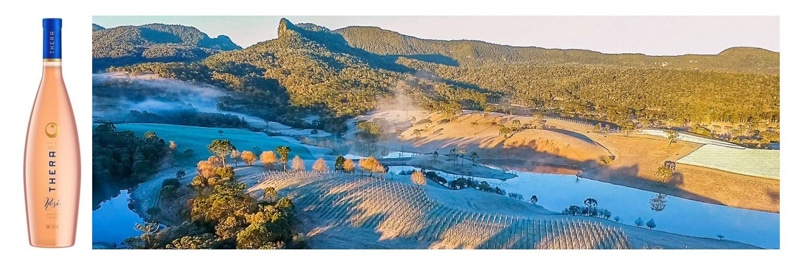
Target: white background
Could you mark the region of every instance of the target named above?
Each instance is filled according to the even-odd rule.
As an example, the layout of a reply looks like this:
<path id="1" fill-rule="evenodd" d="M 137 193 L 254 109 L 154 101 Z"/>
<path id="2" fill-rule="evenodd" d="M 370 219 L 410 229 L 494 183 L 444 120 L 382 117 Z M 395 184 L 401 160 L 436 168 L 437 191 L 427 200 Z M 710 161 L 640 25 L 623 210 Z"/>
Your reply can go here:
<path id="1" fill-rule="evenodd" d="M 0 250 L 3 265 L 43 265 L 84 263 L 116 265 L 171 264 L 204 265 L 214 263 L 252 263 L 256 265 L 287 263 L 302 265 L 314 263 L 357 265 L 371 265 L 409 263 L 425 265 L 432 260 L 441 263 L 510 265 L 553 264 L 558 263 L 590 265 L 655 265 L 712 263 L 716 265 L 752 265 L 789 264 L 789 254 L 796 251 L 796 241 L 788 237 L 795 233 L 796 182 L 793 176 L 782 166 L 781 250 L 759 251 L 614 251 L 339 251 L 126 251 L 92 250 L 91 244 L 91 31 L 92 15 L 780 15 L 783 117 L 782 165 L 791 166 L 796 159 L 795 142 L 788 136 L 795 136 L 794 96 L 797 89 L 797 19 L 787 4 L 777 1 L 657 1 L 655 5 L 638 3 L 650 1 L 551 1 L 547 3 L 523 4 L 496 0 L 472 3 L 461 1 L 445 4 L 435 4 L 431 1 L 296 1 L 254 1 L 250 3 L 230 0 L 220 1 L 142 1 L 26 1 L 4 2 L 0 8 L 0 81 L 3 128 L 0 132 L 3 142 L 2 159 L 3 181 L 0 185 L 0 223 L 1 227 Z M 42 21 L 44 17 L 63 17 L 63 72 L 79 128 L 82 168 L 81 204 L 76 246 L 63 249 L 42 249 L 30 247 L 27 238 L 22 176 L 25 135 L 29 116 L 41 75 Z"/>

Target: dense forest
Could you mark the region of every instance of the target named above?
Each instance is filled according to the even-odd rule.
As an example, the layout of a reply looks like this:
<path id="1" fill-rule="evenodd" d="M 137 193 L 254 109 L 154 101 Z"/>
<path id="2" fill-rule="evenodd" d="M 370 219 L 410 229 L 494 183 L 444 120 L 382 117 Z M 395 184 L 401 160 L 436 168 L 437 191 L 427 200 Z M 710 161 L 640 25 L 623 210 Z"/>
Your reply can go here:
<path id="1" fill-rule="evenodd" d="M 218 52 L 242 48 L 232 42 L 228 37 L 223 35 L 216 38 L 211 38 L 196 28 L 178 25 L 150 24 L 139 26 L 123 26 L 106 29 L 99 25 L 93 24 L 93 44 L 92 48 L 93 58 L 93 71 L 103 70 L 111 66 L 126 65 L 145 62 L 184 62 L 200 60 Z"/>
<path id="2" fill-rule="evenodd" d="M 334 31 L 342 36 L 350 46 L 381 55 L 397 57 L 405 57 L 428 62 L 451 66 L 464 66 L 469 67 L 491 65 L 513 65 L 522 64 L 532 66 L 572 64 L 592 65 L 679 70 L 691 70 L 748 73 L 779 74 L 779 54 L 759 48 L 735 47 L 727 49 L 716 55 L 649 56 L 641 54 L 605 54 L 593 51 L 573 49 L 548 49 L 536 47 L 518 47 L 471 40 L 459 40 L 451 41 L 422 39 L 375 27 L 351 26 Z"/>
<path id="3" fill-rule="evenodd" d="M 92 133 L 92 167 L 93 209 L 99 208 L 100 202 L 117 195 L 121 189 L 129 189 L 141 182 L 146 180 L 159 169 L 160 164 L 169 152 L 168 144 L 162 139 L 157 136 L 155 132 L 147 132 L 142 136 L 137 136 L 131 131 L 117 131 L 114 123 L 103 123 L 96 126 Z"/>
<path id="4" fill-rule="evenodd" d="M 636 54 L 611 55 L 588 51 L 505 46 L 476 41 L 444 41 L 420 39 L 372 27 L 350 27 L 333 31 L 313 24 L 294 24 L 282 18 L 278 31 L 279 37 L 244 49 L 218 53 L 196 62 L 138 64 L 106 69 L 139 73 L 151 72 L 163 77 L 213 84 L 238 93 L 238 97 L 221 100 L 219 108 L 250 114 L 291 125 L 325 129 L 334 132 L 342 132 L 344 119 L 375 109 L 381 100 L 407 96 L 428 110 L 443 112 L 459 108 L 489 111 L 503 110 L 502 105 L 519 106 L 548 114 L 606 121 L 621 125 L 651 126 L 667 123 L 688 128 L 699 126 L 711 130 L 714 122 L 749 124 L 748 128 L 778 127 L 779 119 L 779 53 L 755 48 L 732 48 L 715 55 L 651 56 Z M 310 124 L 300 120 L 310 114 L 320 114 L 320 124 Z"/>

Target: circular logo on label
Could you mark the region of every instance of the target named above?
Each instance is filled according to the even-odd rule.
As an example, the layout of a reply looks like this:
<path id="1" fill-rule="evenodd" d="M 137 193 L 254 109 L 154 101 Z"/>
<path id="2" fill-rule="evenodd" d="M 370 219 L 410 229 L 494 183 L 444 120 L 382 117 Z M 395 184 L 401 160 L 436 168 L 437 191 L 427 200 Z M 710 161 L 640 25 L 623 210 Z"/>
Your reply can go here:
<path id="1" fill-rule="evenodd" d="M 49 122 L 45 127 L 45 132 L 47 136 L 51 138 L 55 138 L 58 134 L 59 128 L 57 124 L 52 122 Z"/>

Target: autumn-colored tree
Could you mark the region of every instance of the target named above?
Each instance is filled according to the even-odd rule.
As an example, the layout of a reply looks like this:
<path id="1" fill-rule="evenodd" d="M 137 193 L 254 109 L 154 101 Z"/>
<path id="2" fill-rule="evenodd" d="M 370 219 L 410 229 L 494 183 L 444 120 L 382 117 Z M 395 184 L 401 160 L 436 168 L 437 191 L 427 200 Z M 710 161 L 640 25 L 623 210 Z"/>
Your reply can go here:
<path id="1" fill-rule="evenodd" d="M 213 167 L 221 167 L 223 166 L 223 162 L 222 161 L 219 157 L 215 156 L 211 155 L 213 156 L 208 157 L 207 161 L 212 164 Z"/>
<path id="2" fill-rule="evenodd" d="M 213 169 L 214 167 L 212 163 L 206 160 L 203 160 L 198 162 L 196 167 L 198 175 L 206 178 L 210 177 L 213 173 Z"/>
<path id="3" fill-rule="evenodd" d="M 318 158 L 313 165 L 312 168 L 315 172 L 320 172 L 320 173 L 329 171 L 329 169 L 324 159 L 322 158 Z"/>
<path id="4" fill-rule="evenodd" d="M 256 161 L 256 157 L 254 153 L 250 151 L 243 151 L 240 156 L 243 162 L 248 166 L 252 166 L 255 161 Z"/>
<path id="5" fill-rule="evenodd" d="M 263 151 L 260 156 L 260 160 L 261 162 L 264 167 L 272 167 L 275 162 L 277 162 L 277 158 L 274 152 L 272 151 Z"/>
<path id="6" fill-rule="evenodd" d="M 425 185 L 426 184 L 426 180 L 424 174 L 420 171 L 413 171 L 413 173 L 411 175 L 411 179 L 413 183 L 419 186 Z"/>
<path id="7" fill-rule="evenodd" d="M 348 159 L 345 160 L 343 164 L 343 169 L 345 172 L 350 173 L 354 171 L 355 169 L 355 164 L 353 160 L 348 158 Z"/>
<path id="8" fill-rule="evenodd" d="M 172 153 L 173 152 L 176 150 L 177 146 L 177 144 L 173 141 L 171 140 L 169 141 L 170 145 L 169 143 L 169 147 Z"/>
<path id="9" fill-rule="evenodd" d="M 237 150 L 232 150 L 230 154 L 230 158 L 231 158 L 235 165 L 236 166 L 238 167 L 238 160 L 236 160 L 240 157 L 241 153 Z"/>
<path id="10" fill-rule="evenodd" d="M 379 173 L 385 171 L 384 167 L 382 166 L 378 160 L 373 157 L 368 157 L 368 158 L 360 160 L 360 165 L 363 170 L 363 171 L 370 172 L 370 176 L 372 176 L 372 173 Z"/>
<path id="11" fill-rule="evenodd" d="M 291 169 L 295 171 L 305 171 L 305 165 L 303 160 L 297 155 L 296 154 L 292 161 L 292 164 Z"/>

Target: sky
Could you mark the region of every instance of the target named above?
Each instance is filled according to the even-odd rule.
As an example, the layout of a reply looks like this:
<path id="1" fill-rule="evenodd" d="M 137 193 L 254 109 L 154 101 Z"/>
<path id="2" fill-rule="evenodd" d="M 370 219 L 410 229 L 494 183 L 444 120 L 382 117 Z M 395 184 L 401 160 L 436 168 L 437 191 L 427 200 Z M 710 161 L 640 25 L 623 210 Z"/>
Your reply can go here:
<path id="1" fill-rule="evenodd" d="M 651 55 L 716 54 L 728 48 L 741 46 L 756 47 L 779 52 L 779 16 L 535 16 L 317 16 L 285 16 L 293 23 L 312 23 L 332 29 L 354 26 L 374 26 L 425 39 L 458 40 L 465 39 L 517 46 L 531 46 L 564 49 L 585 49 L 607 53 L 640 53 Z M 124 25 L 138 25 L 153 23 L 179 24 L 196 27 L 210 36 L 227 35 L 238 45 L 247 47 L 258 42 L 277 38 L 277 27 L 281 17 L 274 16 L 94 16 L 92 22 L 107 28 Z"/>

